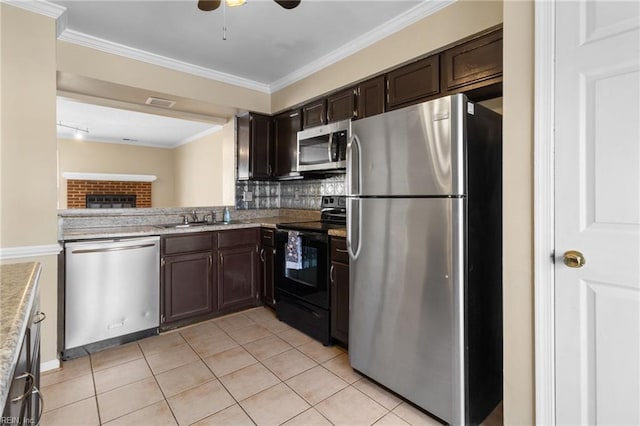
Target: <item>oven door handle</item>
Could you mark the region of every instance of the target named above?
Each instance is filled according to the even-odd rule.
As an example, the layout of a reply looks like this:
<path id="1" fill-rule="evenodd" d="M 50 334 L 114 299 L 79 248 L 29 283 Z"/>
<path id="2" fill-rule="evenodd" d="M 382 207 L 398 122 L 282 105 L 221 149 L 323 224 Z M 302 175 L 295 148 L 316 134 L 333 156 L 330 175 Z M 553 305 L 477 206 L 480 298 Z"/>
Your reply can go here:
<path id="1" fill-rule="evenodd" d="M 288 234 L 289 231 L 293 231 L 298 232 L 299 235 L 304 237 L 308 239 L 308 240 L 322 242 L 328 242 L 328 238 L 327 234 L 319 232 L 315 232 L 301 231 L 293 230 L 279 229 L 277 232 L 285 234 Z"/>

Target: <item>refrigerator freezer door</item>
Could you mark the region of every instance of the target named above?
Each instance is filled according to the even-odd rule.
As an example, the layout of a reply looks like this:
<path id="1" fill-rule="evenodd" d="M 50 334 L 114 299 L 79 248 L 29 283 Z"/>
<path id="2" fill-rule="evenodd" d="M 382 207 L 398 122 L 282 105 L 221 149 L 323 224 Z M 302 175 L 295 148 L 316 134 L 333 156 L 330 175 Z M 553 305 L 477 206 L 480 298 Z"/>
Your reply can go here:
<path id="1" fill-rule="evenodd" d="M 464 123 L 466 99 L 463 95 L 455 95 L 352 122 L 352 138 L 347 155 L 347 195 L 356 196 L 387 196 L 460 195 L 465 194 L 464 159 Z"/>
<path id="2" fill-rule="evenodd" d="M 463 348 L 463 264 L 465 199 L 437 198 L 390 199 L 374 198 L 354 199 L 349 206 L 352 211 L 355 205 L 360 214 L 357 230 L 359 253 L 350 259 L 350 308 L 349 353 L 351 366 L 440 418 L 452 424 L 464 424 Z"/>

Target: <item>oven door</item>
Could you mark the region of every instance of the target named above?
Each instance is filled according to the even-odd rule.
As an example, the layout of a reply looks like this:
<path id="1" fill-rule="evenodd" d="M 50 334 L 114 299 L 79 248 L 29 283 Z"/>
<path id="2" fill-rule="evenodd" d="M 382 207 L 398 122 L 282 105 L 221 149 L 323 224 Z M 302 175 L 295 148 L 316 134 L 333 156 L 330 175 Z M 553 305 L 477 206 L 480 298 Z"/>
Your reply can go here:
<path id="1" fill-rule="evenodd" d="M 297 231 L 300 239 L 300 251 L 301 257 L 298 263 L 294 265 L 286 260 L 286 248 L 288 243 L 289 231 L 279 230 L 276 233 L 276 258 L 275 262 L 276 292 L 276 298 L 279 292 L 283 292 L 325 309 L 329 309 L 328 272 L 329 267 L 328 256 L 328 236 L 324 233 Z"/>

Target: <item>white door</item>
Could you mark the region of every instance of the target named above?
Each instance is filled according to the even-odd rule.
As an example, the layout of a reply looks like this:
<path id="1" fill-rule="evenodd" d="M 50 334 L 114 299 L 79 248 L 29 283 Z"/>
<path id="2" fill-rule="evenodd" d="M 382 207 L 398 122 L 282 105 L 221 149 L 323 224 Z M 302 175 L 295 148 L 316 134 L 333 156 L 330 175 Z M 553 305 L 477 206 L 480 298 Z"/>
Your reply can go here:
<path id="1" fill-rule="evenodd" d="M 621 2 L 584 0 L 556 2 L 555 174 L 556 284 L 556 424 L 604 425 L 640 425 L 640 85 L 640 1 Z M 569 267 L 563 263 L 563 254 L 571 249 L 583 253 L 585 264 L 580 267 Z"/>

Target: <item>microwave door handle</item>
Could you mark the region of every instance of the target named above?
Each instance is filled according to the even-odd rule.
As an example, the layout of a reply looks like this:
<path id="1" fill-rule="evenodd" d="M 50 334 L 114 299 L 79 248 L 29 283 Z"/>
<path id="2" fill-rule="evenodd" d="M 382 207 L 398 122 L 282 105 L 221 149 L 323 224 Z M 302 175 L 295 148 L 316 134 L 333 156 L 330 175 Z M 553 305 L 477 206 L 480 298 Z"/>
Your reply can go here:
<path id="1" fill-rule="evenodd" d="M 330 134 L 329 132 L 328 149 L 328 157 L 329 163 L 333 162 L 334 161 L 333 154 L 333 132 L 331 132 Z"/>

